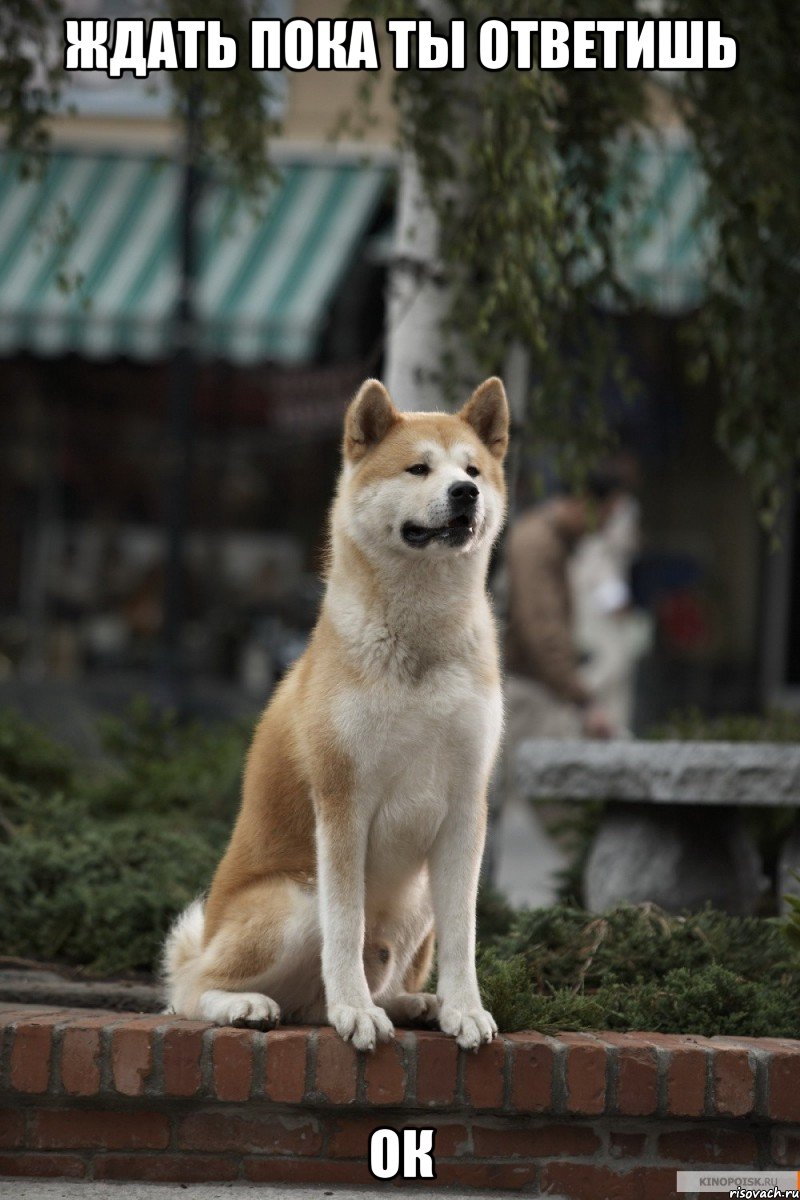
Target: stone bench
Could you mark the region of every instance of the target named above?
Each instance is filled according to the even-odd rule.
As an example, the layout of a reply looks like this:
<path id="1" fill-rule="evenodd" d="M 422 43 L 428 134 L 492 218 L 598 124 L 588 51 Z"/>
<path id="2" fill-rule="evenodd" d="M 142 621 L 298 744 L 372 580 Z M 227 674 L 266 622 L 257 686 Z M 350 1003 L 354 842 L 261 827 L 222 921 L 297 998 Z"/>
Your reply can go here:
<path id="1" fill-rule="evenodd" d="M 760 743 L 527 740 L 519 746 L 516 765 L 521 789 L 532 800 L 580 802 L 603 801 L 607 803 L 585 867 L 584 898 L 589 909 L 600 912 L 620 902 L 653 902 L 671 912 L 697 908 L 707 903 L 736 914 L 752 914 L 767 885 L 759 853 L 742 817 L 742 807 L 800 807 L 800 746 Z M 779 864 L 779 895 L 800 890 L 791 873 L 800 867 L 800 826 L 796 825 L 783 847 Z"/>

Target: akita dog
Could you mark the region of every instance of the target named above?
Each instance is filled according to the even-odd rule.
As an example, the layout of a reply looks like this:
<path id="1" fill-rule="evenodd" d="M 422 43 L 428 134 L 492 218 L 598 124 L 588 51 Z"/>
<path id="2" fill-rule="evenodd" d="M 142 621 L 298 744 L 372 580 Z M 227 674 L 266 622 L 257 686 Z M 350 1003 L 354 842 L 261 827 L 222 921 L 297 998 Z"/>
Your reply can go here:
<path id="1" fill-rule="evenodd" d="M 361 1051 L 393 1036 L 393 1022 L 433 1021 L 471 1050 L 496 1035 L 496 1023 L 482 1005 L 475 970 L 475 905 L 486 820 L 486 791 L 501 732 L 502 704 L 496 633 L 486 592 L 487 562 L 506 510 L 502 464 L 508 445 L 508 407 L 502 382 L 494 377 L 483 383 L 457 415 L 399 412 L 380 381 L 365 381 L 345 417 L 342 471 L 330 519 L 330 549 L 325 598 L 308 648 L 277 689 L 256 729 L 246 765 L 240 814 L 205 903 L 197 901 L 178 918 L 167 939 L 163 961 L 169 1004 L 179 1014 L 223 1024 L 273 1025 L 280 1019 L 329 1024 Z M 438 996 L 423 991 L 433 962 L 434 932 L 438 946 Z"/>

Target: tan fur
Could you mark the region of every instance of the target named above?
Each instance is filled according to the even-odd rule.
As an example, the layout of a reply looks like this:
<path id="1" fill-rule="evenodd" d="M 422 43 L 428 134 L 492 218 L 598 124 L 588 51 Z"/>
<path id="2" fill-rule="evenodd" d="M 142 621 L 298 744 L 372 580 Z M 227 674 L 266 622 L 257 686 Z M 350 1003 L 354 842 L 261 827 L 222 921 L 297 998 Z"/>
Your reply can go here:
<path id="1" fill-rule="evenodd" d="M 362 887 L 362 966 L 372 997 L 386 990 L 386 1008 L 393 1017 L 435 1015 L 436 1000 L 421 993 L 431 968 L 434 942 L 424 847 L 418 863 L 408 847 L 408 868 L 393 880 L 391 854 L 383 868 L 370 866 L 387 854 L 383 844 L 409 819 L 413 829 L 421 821 L 390 806 L 365 816 L 364 774 L 373 749 L 404 736 L 399 719 L 385 715 L 399 693 L 410 697 L 397 712 L 403 714 L 441 678 L 484 690 L 494 703 L 500 688 L 496 641 L 485 598 L 484 579 L 489 550 L 502 516 L 505 494 L 502 464 L 507 442 L 507 409 L 501 383 L 488 380 L 459 415 L 398 413 L 377 381 L 368 381 L 347 413 L 343 446 L 344 468 L 331 515 L 331 547 L 325 603 L 307 650 L 280 685 L 257 726 L 246 763 L 240 814 L 202 912 L 198 907 L 170 937 L 164 958 L 173 1007 L 189 1016 L 211 1015 L 211 1019 L 262 1022 L 277 1019 L 278 1007 L 305 1020 L 324 1019 L 325 1005 L 318 961 L 327 912 L 317 913 L 318 888 L 334 886 L 355 914 Z M 417 552 L 398 547 L 399 575 L 373 538 L 359 532 L 360 511 L 375 526 L 371 497 L 387 487 L 414 498 L 416 484 L 406 472 L 428 444 L 446 461 L 465 453 L 480 472 L 481 488 L 492 503 L 490 533 L 476 535 L 477 550 Z M 486 780 L 496 738 L 493 733 L 475 777 L 469 836 L 461 839 L 472 864 L 483 844 Z M 351 1022 L 353 1042 L 366 1048 L 386 1032 L 382 1017 L 364 1001 L 374 1027 L 356 1004 Z M 357 696 L 376 713 L 356 737 L 351 722 L 362 721 Z M 387 789 L 407 758 L 397 742 L 398 765 L 381 768 Z M 353 866 L 356 845 L 365 847 L 366 868 Z M 446 809 L 428 815 L 433 838 Z M 325 853 L 326 878 L 319 880 L 319 852 Z M 355 869 L 367 870 L 363 884 L 352 877 Z M 405 595 L 406 577 L 419 582 Z M 447 469 L 463 477 L 463 463 Z M 341 988 L 330 977 L 325 989 Z"/>
<path id="2" fill-rule="evenodd" d="M 420 944 L 406 973 L 403 983 L 406 993 L 415 993 L 423 991 L 432 969 L 435 946 L 435 936 L 432 929 Z"/>

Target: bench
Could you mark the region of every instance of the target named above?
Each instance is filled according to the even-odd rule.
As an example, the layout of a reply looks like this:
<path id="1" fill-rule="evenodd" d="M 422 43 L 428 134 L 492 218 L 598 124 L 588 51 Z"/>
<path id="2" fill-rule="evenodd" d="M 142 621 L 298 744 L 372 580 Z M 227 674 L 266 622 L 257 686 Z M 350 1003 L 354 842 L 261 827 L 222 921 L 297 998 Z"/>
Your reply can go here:
<path id="1" fill-rule="evenodd" d="M 591 911 L 602 911 L 621 902 L 653 902 L 673 913 L 710 904 L 735 914 L 753 914 L 768 885 L 759 853 L 742 815 L 745 807 L 800 807 L 800 746 L 762 743 L 527 740 L 520 745 L 515 766 L 523 794 L 534 801 L 607 802 L 584 871 L 584 901 Z M 779 861 L 778 894 L 800 893 L 800 885 L 792 876 L 800 867 L 800 825 L 796 822 L 782 849 Z"/>

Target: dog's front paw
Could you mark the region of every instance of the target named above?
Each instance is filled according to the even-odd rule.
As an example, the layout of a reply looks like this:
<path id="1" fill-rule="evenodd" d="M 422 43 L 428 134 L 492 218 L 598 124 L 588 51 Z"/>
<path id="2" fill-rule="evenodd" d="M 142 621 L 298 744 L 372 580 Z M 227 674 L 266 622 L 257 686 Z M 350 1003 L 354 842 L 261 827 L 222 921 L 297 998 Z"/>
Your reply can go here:
<path id="1" fill-rule="evenodd" d="M 443 1032 L 455 1037 L 459 1046 L 468 1050 L 476 1050 L 482 1042 L 490 1042 L 497 1033 L 497 1025 L 490 1013 L 479 1006 L 464 1007 L 444 1002 L 442 1002 L 439 1013 L 439 1025 Z"/>
<path id="2" fill-rule="evenodd" d="M 281 1014 L 278 1004 L 268 996 L 258 993 L 238 993 L 219 990 L 211 990 L 202 994 L 200 1001 L 200 1011 L 202 1018 L 220 1025 L 231 1025 L 264 1029 L 272 1028 L 279 1023 Z"/>
<path id="3" fill-rule="evenodd" d="M 401 993 L 386 1001 L 386 1010 L 393 1021 L 399 1024 L 410 1022 L 435 1022 L 439 1013 L 439 1003 L 437 997 L 430 993 Z"/>
<path id="4" fill-rule="evenodd" d="M 376 1006 L 357 1007 L 344 1004 L 334 1004 L 328 1008 L 328 1018 L 330 1023 L 345 1041 L 350 1041 L 357 1050 L 368 1051 L 374 1050 L 377 1041 L 386 1042 L 394 1036 L 394 1029 L 391 1021 L 383 1009 Z"/>

